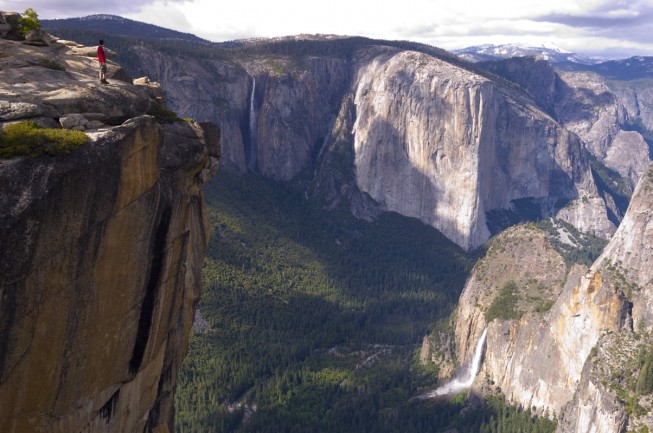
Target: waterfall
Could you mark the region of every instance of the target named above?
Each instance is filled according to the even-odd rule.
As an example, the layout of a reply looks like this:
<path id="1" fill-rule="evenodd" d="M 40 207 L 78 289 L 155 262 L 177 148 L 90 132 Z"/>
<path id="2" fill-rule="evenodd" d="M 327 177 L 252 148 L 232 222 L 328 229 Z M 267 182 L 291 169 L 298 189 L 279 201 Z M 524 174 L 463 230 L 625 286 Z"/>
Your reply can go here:
<path id="1" fill-rule="evenodd" d="M 249 118 L 249 143 L 248 166 L 250 170 L 254 171 L 256 167 L 257 147 L 257 123 L 255 105 L 255 98 L 256 80 L 254 76 L 248 73 L 252 79 L 252 88 L 250 97 Z"/>
<path id="2" fill-rule="evenodd" d="M 466 389 L 470 388 L 474 380 L 480 369 L 486 341 L 487 327 L 483 332 L 477 343 L 473 357 L 468 367 L 460 372 L 450 381 L 433 391 L 423 394 L 419 398 L 423 399 L 456 394 Z"/>

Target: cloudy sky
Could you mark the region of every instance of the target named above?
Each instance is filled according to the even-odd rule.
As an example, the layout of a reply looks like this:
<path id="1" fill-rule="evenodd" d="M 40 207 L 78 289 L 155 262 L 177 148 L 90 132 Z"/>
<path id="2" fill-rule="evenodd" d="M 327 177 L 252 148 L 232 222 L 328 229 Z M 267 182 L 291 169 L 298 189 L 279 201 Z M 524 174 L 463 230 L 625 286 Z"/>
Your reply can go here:
<path id="1" fill-rule="evenodd" d="M 653 0 L 346 0 L 229 0 L 1 0 L 0 9 L 22 11 L 28 6 L 34 8 L 41 18 L 76 17 L 99 13 L 113 14 L 194 34 L 216 42 L 243 38 L 291 35 L 304 33 L 315 34 L 363 35 L 375 38 L 413 40 L 451 49 L 488 43 L 553 44 L 563 49 L 609 58 L 637 55 L 653 55 Z"/>

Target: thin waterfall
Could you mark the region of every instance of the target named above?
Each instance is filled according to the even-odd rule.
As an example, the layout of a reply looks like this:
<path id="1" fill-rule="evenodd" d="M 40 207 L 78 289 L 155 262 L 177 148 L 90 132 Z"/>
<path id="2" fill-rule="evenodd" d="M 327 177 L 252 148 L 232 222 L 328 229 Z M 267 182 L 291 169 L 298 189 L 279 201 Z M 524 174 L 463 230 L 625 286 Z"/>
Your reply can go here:
<path id="1" fill-rule="evenodd" d="M 250 96 L 249 119 L 249 144 L 248 167 L 251 171 L 255 171 L 257 163 L 257 122 L 255 106 L 255 100 L 256 80 L 254 76 L 248 73 L 252 79 L 252 88 Z"/>
<path id="2" fill-rule="evenodd" d="M 456 394 L 471 387 L 474 380 L 480 369 L 483 357 L 487 332 L 487 327 L 483 332 L 477 343 L 471 363 L 466 369 L 460 372 L 450 381 L 433 391 L 423 394 L 419 398 L 423 399 Z"/>

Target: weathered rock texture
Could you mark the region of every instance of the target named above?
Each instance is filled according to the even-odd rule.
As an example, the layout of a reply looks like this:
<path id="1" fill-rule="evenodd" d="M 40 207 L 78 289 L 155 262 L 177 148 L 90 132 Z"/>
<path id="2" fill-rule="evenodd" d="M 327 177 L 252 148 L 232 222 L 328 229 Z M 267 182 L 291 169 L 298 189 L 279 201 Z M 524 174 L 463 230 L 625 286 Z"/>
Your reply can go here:
<path id="1" fill-rule="evenodd" d="M 162 83 L 171 106 L 178 112 L 195 119 L 214 121 L 223 132 L 225 145 L 223 159 L 225 166 L 242 171 L 253 170 L 273 179 L 288 180 L 314 162 L 328 132 L 350 79 L 350 64 L 344 59 L 325 57 L 309 57 L 299 66 L 285 58 L 243 60 L 240 67 L 216 60 L 177 58 L 140 47 L 132 47 L 129 52 L 139 59 L 145 72 Z"/>
<path id="2" fill-rule="evenodd" d="M 475 248 L 486 241 L 489 236 L 484 213 L 493 209 L 509 207 L 512 200 L 525 197 L 550 197 L 573 198 L 580 194 L 598 196 L 581 145 L 576 136 L 563 129 L 544 113 L 522 100 L 513 92 L 479 75 L 424 54 L 413 52 L 401 52 L 378 56 L 360 68 L 356 79 L 355 98 L 357 118 L 353 128 L 357 186 L 387 209 L 416 217 L 438 229 L 455 242 L 467 249 Z M 588 221 L 583 229 L 606 236 L 614 229 L 606 217 Z M 598 207 L 597 215 L 605 211 L 599 202 L 594 202 Z"/>
<path id="3" fill-rule="evenodd" d="M 200 270 L 210 233 L 200 187 L 216 172 L 219 153 L 219 130 L 213 125 L 181 122 L 160 126 L 153 117 L 140 115 L 116 126 L 89 133 L 91 141 L 68 156 L 31 158 L 23 157 L 0 161 L 0 413 L 0 429 L 3 433 L 42 432 L 173 432 L 173 395 L 177 371 L 185 355 L 195 304 L 199 296 Z M 62 58 L 70 68 L 61 73 L 60 80 L 2 87 L 2 97 L 10 100 L 8 113 L 21 104 L 38 107 L 46 117 L 96 111 L 96 96 L 123 101 L 123 108 L 109 106 L 104 112 L 109 118 L 136 115 L 139 107 L 148 108 L 149 100 L 142 91 L 125 83 L 102 88 L 86 73 L 86 59 Z M 29 78 L 42 75 L 21 65 L 30 60 L 20 56 L 27 48 L 31 56 L 44 54 L 37 47 L 20 48 L 18 57 L 3 57 L 2 78 L 14 76 L 7 60 Z M 0 48 L 7 50 L 6 42 L 0 41 Z M 123 95 L 134 96 L 124 102 Z"/>
<path id="4" fill-rule="evenodd" d="M 628 283 L 633 285 L 630 296 L 633 302 L 632 311 L 633 326 L 637 329 L 643 329 L 653 332 L 653 164 L 650 164 L 647 170 L 640 180 L 626 214 L 619 228 L 601 256 L 592 267 L 592 270 L 598 271 L 605 268 L 614 269 L 613 271 L 623 276 L 622 287 Z M 626 290 L 627 286 L 621 289 Z"/>
<path id="5" fill-rule="evenodd" d="M 615 397 L 617 389 L 627 389 L 628 376 L 627 365 L 636 365 L 635 372 L 640 366 L 631 361 L 651 331 L 653 286 L 653 164 L 640 179 L 622 224 L 602 254 L 589 270 L 575 265 L 567 274 L 559 256 L 552 248 L 535 248 L 528 252 L 518 250 L 525 242 L 509 230 L 494 240 L 486 258 L 477 265 L 462 294 L 456 321 L 456 346 L 458 358 L 461 362 L 469 358 L 476 342 L 484 328 L 488 327 L 485 361 L 474 386 L 481 392 L 489 392 L 497 387 L 514 403 L 559 416 L 562 420 L 558 431 L 581 433 L 588 431 L 621 432 L 627 424 L 629 428 L 649 422 L 627 414 L 623 395 L 619 401 Z M 540 297 L 557 300 L 548 312 L 529 311 L 517 320 L 495 320 L 487 325 L 484 315 L 497 295 L 496 286 L 506 279 L 506 275 L 516 275 L 518 287 L 525 277 L 541 282 Z M 538 239 L 538 235 L 530 234 L 530 239 Z M 531 240 L 528 246 L 541 244 Z M 635 329 L 638 337 L 632 338 Z"/>
<path id="6" fill-rule="evenodd" d="M 368 219 L 388 210 L 419 218 L 467 249 L 476 248 L 490 237 L 485 212 L 510 207 L 512 200 L 528 197 L 567 201 L 584 195 L 588 200 L 559 216 L 584 230 L 607 238 L 616 228 L 608 219 L 605 202 L 596 190 L 582 142 L 549 115 L 553 110 L 557 77 L 543 61 L 529 79 L 533 84 L 545 77 L 549 87 L 538 94 L 529 93 L 504 79 L 484 77 L 447 57 L 373 44 L 355 50 L 351 56 L 324 55 L 288 56 L 277 54 L 266 56 L 248 54 L 230 61 L 190 57 L 179 58 L 137 46 L 129 49 L 144 71 L 162 83 L 172 107 L 184 116 L 215 121 L 224 132 L 224 166 L 242 171 L 251 170 L 279 180 L 288 180 L 309 169 L 318 173 L 313 190 L 331 209 L 346 198 L 354 214 Z M 341 130 L 346 122 L 349 131 Z"/>
<path id="7" fill-rule="evenodd" d="M 630 182 L 633 189 L 650 161 L 649 146 L 639 132 L 632 130 L 635 123 L 641 122 L 644 127 L 653 123 L 653 116 L 649 108 L 652 95 L 650 89 L 637 90 L 642 84 L 627 82 L 609 82 L 598 74 L 589 72 L 561 72 L 557 90 L 555 110 L 557 118 L 564 126 L 578 135 L 584 142 L 591 153 Z"/>
<path id="8" fill-rule="evenodd" d="M 112 79 L 110 85 L 100 85 L 97 73 L 98 65 L 97 59 L 80 53 L 77 44 L 61 41 L 52 41 L 48 47 L 37 47 L 0 39 L 0 124 L 5 122 L 30 119 L 50 127 L 49 122 L 76 116 L 85 119 L 87 123 L 74 122 L 71 126 L 83 126 L 77 129 L 96 129 L 101 126 L 119 124 L 128 119 L 146 112 L 150 106 L 150 99 L 143 87 Z M 108 67 L 115 72 L 121 69 L 119 65 L 112 63 Z M 89 121 L 100 122 L 87 127 Z"/>
<path id="9" fill-rule="evenodd" d="M 455 323 L 456 346 L 461 360 L 467 359 L 472 356 L 477 341 L 488 324 L 485 318 L 485 312 L 499 293 L 502 287 L 511 282 L 515 282 L 516 294 L 521 302 L 515 307 L 523 313 L 530 314 L 538 307 L 545 305 L 547 301 L 554 301 L 562 290 L 567 269 L 563 258 L 551 245 L 546 235 L 538 229 L 526 226 L 518 226 L 506 230 L 491 241 L 485 258 L 478 262 L 461 296 Z"/>

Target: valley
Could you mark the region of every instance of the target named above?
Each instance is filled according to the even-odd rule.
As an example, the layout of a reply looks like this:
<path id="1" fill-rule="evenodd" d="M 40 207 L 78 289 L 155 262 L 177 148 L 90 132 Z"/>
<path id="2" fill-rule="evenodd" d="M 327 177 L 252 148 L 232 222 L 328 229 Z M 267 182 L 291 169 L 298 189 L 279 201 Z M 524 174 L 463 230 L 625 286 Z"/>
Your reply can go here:
<path id="1" fill-rule="evenodd" d="M 419 354 L 423 335 L 446 328 L 469 271 L 482 252 L 466 253 L 435 230 L 418 220 L 388 213 L 373 222 L 358 221 L 344 210 L 326 213 L 304 198 L 297 186 L 266 180 L 251 174 L 241 176 L 222 171 L 205 190 L 215 232 L 204 267 L 205 292 L 198 308 L 206 326 L 192 335 L 189 354 L 180 374 L 177 395 L 177 428 L 179 432 L 226 431 L 264 431 L 268 432 L 307 431 L 392 431 L 425 432 L 456 427 L 462 432 L 495 431 L 500 413 L 510 420 L 503 423 L 518 428 L 528 425 L 531 431 L 552 432 L 555 424 L 544 419 L 532 420 L 530 413 L 508 406 L 501 397 L 494 397 L 489 406 L 477 406 L 473 415 L 460 416 L 466 390 L 454 401 L 417 399 L 420 394 L 438 387 L 438 366 L 420 361 Z"/>
<path id="2" fill-rule="evenodd" d="M 125 340 L 135 344 L 131 360 L 121 352 L 113 376 L 97 386 L 84 369 L 85 399 L 57 406 L 59 388 L 51 387 L 52 401 L 37 401 L 28 391 L 6 408 L 6 423 L 56 422 L 59 430 L 120 431 L 124 419 L 147 432 L 460 432 L 648 433 L 653 423 L 653 86 L 651 57 L 602 62 L 549 50 L 545 55 L 497 58 L 506 48 L 472 47 L 463 58 L 427 44 L 322 34 L 213 43 L 185 34 L 108 15 L 43 23 L 56 36 L 36 48 L 2 40 L 5 50 L 28 53 L 30 61 L 0 55 L 7 68 L 0 72 L 31 92 L 3 89 L 2 122 L 31 117 L 56 127 L 71 112 L 88 121 L 102 108 L 101 132 L 87 132 L 93 141 L 70 159 L 81 166 L 102 157 L 126 161 L 100 173 L 114 182 L 115 205 L 108 199 L 102 211 L 121 223 L 113 227 L 108 216 L 95 223 L 95 191 L 71 217 L 50 200 L 47 215 L 15 220 L 28 252 L 34 231 L 52 221 L 83 227 L 59 263 L 43 254 L 46 271 L 29 278 L 17 271 L 3 297 L 0 340 L 11 362 L 21 363 L 22 337 L 47 339 L 46 334 L 14 326 L 11 303 L 19 302 L 26 318 L 40 312 L 41 299 L 19 298 L 44 288 L 55 291 L 43 311 L 58 311 L 52 300 L 81 280 L 95 297 L 95 261 L 107 244 L 112 253 L 105 263 L 119 263 L 122 244 L 132 273 L 116 290 L 113 279 L 97 276 L 103 290 L 125 301 L 125 337 L 108 328 L 121 320 L 103 318 L 95 335 L 107 335 L 113 349 L 88 351 L 109 359 Z M 67 159 L 41 160 L 20 157 L 2 162 L 13 210 L 35 197 L 32 184 L 11 170 L 25 163 L 48 185 L 49 175 L 74 166 Z M 110 88 L 95 83 L 93 46 L 100 37 L 107 41 Z M 18 68 L 42 78 L 56 73 L 73 89 L 97 88 L 96 93 L 45 86 L 21 83 Z M 67 368 L 88 365 L 66 346 L 52 383 L 70 387 Z M 10 393 L 31 375 L 28 367 L 20 377 L 3 368 L 0 392 Z M 72 311 L 59 334 L 81 345 L 90 340 L 75 324 Z M 47 190 L 74 200 L 75 182 Z M 91 330 L 95 308 L 102 311 L 109 295 L 84 313 Z M 130 402 L 139 400 L 137 389 L 149 399 L 130 416 Z M 93 275 L 74 279 L 75 260 Z M 121 210 L 126 207 L 141 228 L 134 232 Z M 13 417 L 34 402 L 35 413 Z M 145 259 L 139 272 L 131 256 Z"/>

